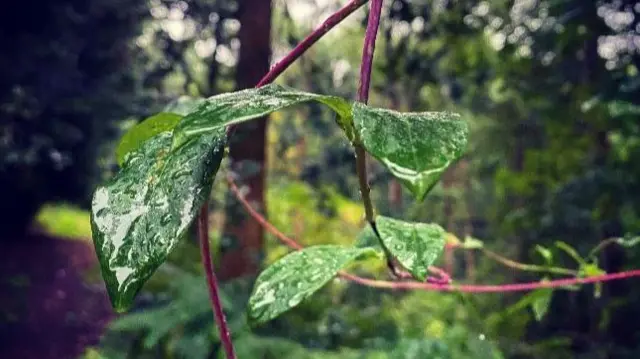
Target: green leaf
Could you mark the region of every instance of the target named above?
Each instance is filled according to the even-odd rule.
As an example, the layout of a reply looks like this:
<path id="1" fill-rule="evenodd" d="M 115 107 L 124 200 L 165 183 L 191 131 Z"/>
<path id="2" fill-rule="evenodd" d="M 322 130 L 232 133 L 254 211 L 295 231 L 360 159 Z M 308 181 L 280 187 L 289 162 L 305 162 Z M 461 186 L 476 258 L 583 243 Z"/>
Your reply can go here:
<path id="1" fill-rule="evenodd" d="M 377 237 L 375 233 L 369 224 L 366 225 L 360 232 L 356 238 L 355 246 L 358 248 L 372 248 L 378 250 L 383 250 L 381 247 L 380 242 Z"/>
<path id="2" fill-rule="evenodd" d="M 532 297 L 531 303 L 531 307 L 533 311 L 535 319 L 538 321 L 541 321 L 548 311 L 549 306 L 552 298 L 553 292 L 552 288 L 540 288 L 530 293 L 529 296 Z"/>
<path id="3" fill-rule="evenodd" d="M 484 247 L 484 243 L 480 240 L 467 235 L 467 237 L 466 235 L 464 241 L 462 244 L 462 248 L 467 249 L 480 249 Z"/>
<path id="4" fill-rule="evenodd" d="M 622 238 L 616 238 L 616 243 L 626 248 L 631 248 L 639 244 L 640 242 L 640 236 L 636 237 Z"/>
<path id="5" fill-rule="evenodd" d="M 187 230 L 209 194 L 213 179 L 222 159 L 226 138 L 225 131 L 221 130 L 214 134 L 193 139 L 177 150 L 170 152 L 172 137 L 170 132 L 161 133 L 144 142 L 140 148 L 127 156 L 122 169 L 116 176 L 104 185 L 97 188 L 93 196 L 91 216 L 93 238 L 102 273 L 114 308 L 119 311 L 125 311 L 131 304 L 134 297 L 144 283 L 164 261 Z"/>
<path id="6" fill-rule="evenodd" d="M 256 324 L 268 321 L 274 318 L 299 304 L 304 299 L 310 296 L 326 284 L 342 269 L 353 261 L 367 255 L 375 253 L 371 248 L 352 248 L 333 245 L 321 245 L 306 248 L 289 254 L 270 266 L 261 273 L 257 279 L 253 292 L 249 301 L 248 316 L 251 321 Z"/>
<path id="7" fill-rule="evenodd" d="M 579 277 L 591 277 L 598 276 L 606 274 L 606 272 L 598 266 L 597 262 L 590 263 L 581 263 L 579 270 Z M 600 298 L 602 291 L 602 283 L 597 281 L 594 285 L 594 298 Z"/>
<path id="8" fill-rule="evenodd" d="M 122 137 L 116 151 L 116 158 L 119 165 L 123 165 L 126 154 L 139 148 L 143 142 L 156 135 L 163 132 L 172 130 L 180 121 L 183 117 L 192 112 L 206 100 L 199 98 L 192 98 L 184 96 L 166 106 L 164 111 L 148 118 L 137 124 Z"/>
<path id="9" fill-rule="evenodd" d="M 181 120 L 182 116 L 172 113 L 160 113 L 148 118 L 136 125 L 122 137 L 116 151 L 116 158 L 119 165 L 122 166 L 125 160 L 125 156 L 129 153 L 136 150 L 147 140 L 160 133 L 172 130 L 179 122 Z"/>
<path id="10" fill-rule="evenodd" d="M 555 243 L 556 247 L 562 250 L 563 251 L 573 259 L 581 266 L 586 265 L 586 261 L 578 253 L 574 248 L 565 242 L 561 241 L 556 241 Z"/>
<path id="11" fill-rule="evenodd" d="M 383 163 L 414 195 L 418 200 L 422 200 L 437 182 L 442 174 L 449 165 L 462 156 L 467 144 L 468 128 L 466 123 L 460 119 L 458 114 L 440 112 L 402 113 L 384 109 L 372 108 L 360 103 L 353 103 L 353 120 L 357 135 L 367 151 Z"/>
<path id="12" fill-rule="evenodd" d="M 428 267 L 433 264 L 444 249 L 445 243 L 445 232 L 439 225 L 419 223 L 406 222 L 382 216 L 377 216 L 376 219 L 377 230 L 384 245 L 395 258 L 417 279 L 423 281 L 427 278 L 428 271 Z"/>
<path id="13" fill-rule="evenodd" d="M 351 103 L 339 97 L 321 95 L 304 92 L 274 84 L 271 84 L 257 89 L 249 89 L 231 93 L 227 93 L 211 97 L 186 116 L 178 125 L 175 130 L 174 147 L 178 147 L 194 136 L 215 131 L 219 128 L 262 117 L 271 113 L 303 102 L 316 101 L 326 105 L 335 111 L 338 115 L 338 121 L 349 137 L 352 132 L 351 109 Z"/>
<path id="14" fill-rule="evenodd" d="M 553 255 L 552 251 L 545 247 L 540 245 L 535 245 L 535 249 L 544 259 L 547 265 L 551 265 L 553 262 Z"/>
<path id="15" fill-rule="evenodd" d="M 164 112 L 172 113 L 177 114 L 181 116 L 185 116 L 189 114 L 195 110 L 207 100 L 200 98 L 194 98 L 186 96 L 183 96 L 178 99 L 174 101 L 169 104 L 164 108 Z"/>

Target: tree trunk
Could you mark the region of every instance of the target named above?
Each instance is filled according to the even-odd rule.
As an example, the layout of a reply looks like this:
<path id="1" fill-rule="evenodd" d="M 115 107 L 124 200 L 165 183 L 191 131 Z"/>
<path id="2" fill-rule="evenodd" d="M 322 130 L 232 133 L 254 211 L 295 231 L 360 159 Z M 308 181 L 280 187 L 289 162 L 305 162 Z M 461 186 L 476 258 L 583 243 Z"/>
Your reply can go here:
<path id="1" fill-rule="evenodd" d="M 271 0 L 241 0 L 239 4 L 238 19 L 241 24 L 238 36 L 241 44 L 240 54 L 236 72 L 237 89 L 252 88 L 269 69 L 271 51 L 270 44 L 271 16 Z M 227 218 L 225 222 L 219 273 L 222 278 L 226 279 L 255 274 L 259 267 L 263 249 L 264 235 L 262 227 L 240 209 L 236 200 L 229 199 L 226 208 Z M 230 145 L 230 158 L 232 170 L 238 175 L 242 185 L 247 187 L 246 197 L 259 211 L 265 212 L 265 153 L 267 117 L 238 126 Z"/>

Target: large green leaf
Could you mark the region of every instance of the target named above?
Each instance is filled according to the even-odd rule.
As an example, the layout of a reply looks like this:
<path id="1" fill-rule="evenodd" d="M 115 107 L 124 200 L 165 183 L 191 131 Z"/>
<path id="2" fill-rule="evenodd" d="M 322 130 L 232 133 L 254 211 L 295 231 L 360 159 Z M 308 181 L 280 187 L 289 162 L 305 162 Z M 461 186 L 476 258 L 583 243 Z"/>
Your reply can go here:
<path id="1" fill-rule="evenodd" d="M 127 154 L 136 150 L 147 140 L 160 133 L 172 130 L 179 122 L 182 118 L 182 116 L 174 113 L 169 113 L 163 112 L 150 117 L 139 123 L 129 130 L 121 139 L 116 151 L 116 158 L 119 165 L 122 166 L 125 160 Z"/>
<path id="2" fill-rule="evenodd" d="M 367 151 L 383 163 L 414 195 L 417 199 L 422 200 L 439 179 L 446 168 L 463 154 L 467 144 L 468 126 L 457 114 L 440 112 L 404 113 L 383 109 L 373 108 L 360 103 L 354 103 L 352 112 L 354 126 L 359 139 Z"/>
<path id="3" fill-rule="evenodd" d="M 272 84 L 256 89 L 249 89 L 231 93 L 227 93 L 210 97 L 182 120 L 175 129 L 174 147 L 180 146 L 194 136 L 215 131 L 219 128 L 261 117 L 290 106 L 310 101 L 316 101 L 327 105 L 338 114 L 338 122 L 346 132 L 348 137 L 352 127 L 351 118 L 351 103 L 339 97 L 321 95 L 308 93 L 277 85 Z"/>
<path id="4" fill-rule="evenodd" d="M 334 245 L 320 245 L 306 248 L 289 254 L 270 266 L 261 273 L 257 279 L 253 292 L 249 301 L 249 319 L 256 324 L 270 320 L 297 305 L 304 299 L 310 296 L 332 279 L 342 269 L 353 261 L 368 254 L 375 254 L 375 251 L 369 248 L 353 248 Z"/>
<path id="5" fill-rule="evenodd" d="M 435 224 L 415 223 L 402 221 L 382 216 L 376 216 L 376 223 L 377 229 L 384 245 L 395 258 L 417 279 L 423 281 L 427 278 L 428 271 L 428 267 L 432 265 L 444 249 L 445 243 L 445 232 L 440 226 Z"/>
<path id="6" fill-rule="evenodd" d="M 111 180 L 96 190 L 93 197 L 91 218 L 94 243 L 108 291 L 114 307 L 118 311 L 126 310 L 143 284 L 164 261 L 191 224 L 209 193 L 214 175 L 218 169 L 223 156 L 226 138 L 225 131 L 221 129 L 215 133 L 195 138 L 171 152 L 172 132 L 161 133 L 144 142 L 140 148 L 127 156 L 121 171 Z"/>

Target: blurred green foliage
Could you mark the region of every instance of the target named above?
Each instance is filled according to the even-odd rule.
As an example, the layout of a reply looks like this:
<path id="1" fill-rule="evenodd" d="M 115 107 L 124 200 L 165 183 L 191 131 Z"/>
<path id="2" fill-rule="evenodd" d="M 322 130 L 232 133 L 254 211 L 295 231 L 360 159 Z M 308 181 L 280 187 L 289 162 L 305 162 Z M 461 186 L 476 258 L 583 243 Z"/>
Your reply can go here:
<path id="1" fill-rule="evenodd" d="M 66 204 L 46 204 L 40 208 L 35 219 L 36 224 L 46 233 L 53 236 L 62 238 L 88 240 L 91 238 L 91 228 L 89 212 L 72 205 Z"/>

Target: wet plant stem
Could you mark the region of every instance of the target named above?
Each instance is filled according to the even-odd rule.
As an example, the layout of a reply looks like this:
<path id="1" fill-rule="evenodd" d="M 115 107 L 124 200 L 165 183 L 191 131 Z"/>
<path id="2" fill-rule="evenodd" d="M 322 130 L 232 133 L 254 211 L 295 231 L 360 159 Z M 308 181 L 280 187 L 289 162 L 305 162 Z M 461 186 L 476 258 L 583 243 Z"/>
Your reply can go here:
<path id="1" fill-rule="evenodd" d="M 208 288 L 212 307 L 214 314 L 216 324 L 218 328 L 222 345 L 226 354 L 227 359 L 236 359 L 236 357 L 230 332 L 222 306 L 220 298 L 218 281 L 213 268 L 209 243 L 208 222 L 208 201 L 201 209 L 198 219 L 198 234 L 200 246 L 200 250 Z"/>
<path id="2" fill-rule="evenodd" d="M 209 244 L 208 211 L 208 201 L 205 202 L 201 209 L 197 222 L 198 235 L 199 239 L 201 255 L 215 321 L 219 331 L 222 344 L 226 354 L 227 359 L 236 359 L 236 357 L 230 331 L 228 327 L 221 303 L 219 293 L 219 285 L 213 267 Z M 258 83 L 255 87 L 260 87 L 272 82 L 311 47 L 316 42 L 338 24 L 368 1 L 369 0 L 350 0 L 347 4 L 330 16 L 317 28 L 302 41 L 288 54 L 274 66 L 270 70 Z M 227 129 L 227 136 L 231 137 L 236 126 L 229 126 Z"/>
<path id="3" fill-rule="evenodd" d="M 382 6 L 382 0 L 372 0 L 365 34 L 360 72 L 360 82 L 356 100 L 365 104 L 368 102 L 373 59 Z M 360 191 L 364 206 L 366 220 L 376 232 L 374 213 L 372 201 L 370 195 L 370 189 L 366 167 L 366 151 L 358 139 L 355 143 L 356 170 L 359 182 Z"/>

